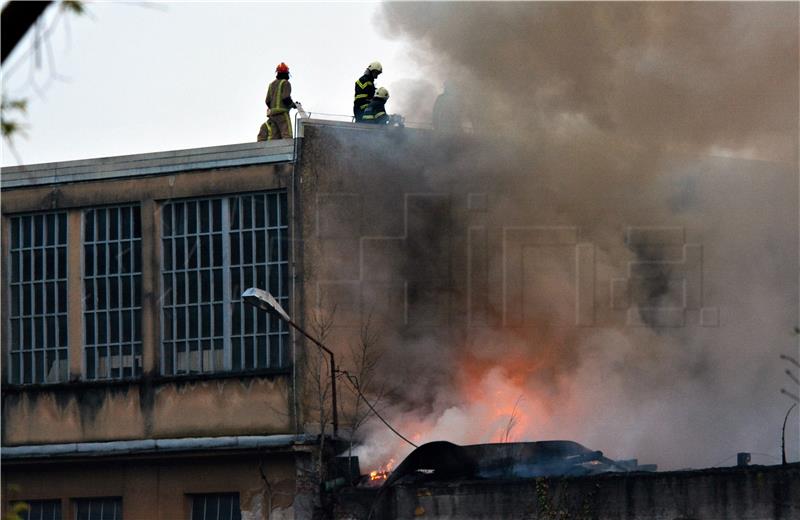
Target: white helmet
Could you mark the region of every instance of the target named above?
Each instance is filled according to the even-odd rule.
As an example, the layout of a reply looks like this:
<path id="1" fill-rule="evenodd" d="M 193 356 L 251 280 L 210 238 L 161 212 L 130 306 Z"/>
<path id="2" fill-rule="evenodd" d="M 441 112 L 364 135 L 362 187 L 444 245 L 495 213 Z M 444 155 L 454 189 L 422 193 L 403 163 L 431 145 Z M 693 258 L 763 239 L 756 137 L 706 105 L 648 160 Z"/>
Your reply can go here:
<path id="1" fill-rule="evenodd" d="M 382 66 L 380 62 L 376 61 L 374 61 L 367 66 L 367 70 L 379 73 L 382 73 Z"/>
<path id="2" fill-rule="evenodd" d="M 388 90 L 384 87 L 379 87 L 376 92 L 374 96 L 374 97 L 383 99 L 387 99 L 389 98 L 389 94 Z"/>

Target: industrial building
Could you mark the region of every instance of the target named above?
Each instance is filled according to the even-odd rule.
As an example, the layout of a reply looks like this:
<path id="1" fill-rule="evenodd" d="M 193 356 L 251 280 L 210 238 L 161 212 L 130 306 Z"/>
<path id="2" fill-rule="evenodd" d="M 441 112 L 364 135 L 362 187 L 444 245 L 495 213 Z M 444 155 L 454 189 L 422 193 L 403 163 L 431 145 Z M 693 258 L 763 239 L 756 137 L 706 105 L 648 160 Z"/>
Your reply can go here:
<path id="1" fill-rule="evenodd" d="M 496 162 L 496 140 L 407 128 L 367 128 L 348 123 L 309 120 L 301 122 L 296 139 L 2 168 L 2 456 L 4 512 L 17 500 L 30 504 L 30 518 L 129 519 L 241 519 L 310 518 L 319 503 L 319 479 L 332 439 L 331 417 L 317 406 L 306 359 L 318 354 L 315 346 L 277 319 L 242 302 L 241 293 L 252 286 L 267 289 L 299 324 L 313 331 L 319 313 L 336 310 L 324 339 L 346 368 L 348 348 L 369 320 L 392 346 L 426 342 L 427 370 L 443 372 L 435 345 L 465 343 L 502 329 L 541 341 L 542 316 L 558 316 L 561 309 L 544 309 L 526 294 L 548 288 L 530 277 L 531 270 L 553 267 L 536 254 L 558 259 L 575 282 L 575 292 L 555 300 L 572 309 L 577 327 L 614 323 L 714 329 L 721 319 L 712 279 L 703 283 L 702 252 L 682 225 L 628 228 L 628 243 L 663 246 L 673 256 L 669 265 L 635 257 L 607 280 L 595 273 L 596 249 L 580 226 L 565 219 L 526 225 L 514 217 L 516 206 L 507 200 L 518 177 L 531 168 L 514 151 L 525 144 L 509 142 L 503 164 Z M 402 518 L 440 499 L 431 494 L 385 506 Z M 658 276 L 675 294 L 654 301 L 640 286 L 646 277 Z M 400 380 L 412 369 L 401 347 L 386 353 Z M 796 467 L 785 478 L 766 475 L 774 489 L 797 489 Z M 535 205 L 556 206 L 547 186 L 537 186 Z M 610 488 L 621 498 L 626 488 L 617 481 Z M 339 437 L 346 437 L 349 424 L 342 418 Z"/>

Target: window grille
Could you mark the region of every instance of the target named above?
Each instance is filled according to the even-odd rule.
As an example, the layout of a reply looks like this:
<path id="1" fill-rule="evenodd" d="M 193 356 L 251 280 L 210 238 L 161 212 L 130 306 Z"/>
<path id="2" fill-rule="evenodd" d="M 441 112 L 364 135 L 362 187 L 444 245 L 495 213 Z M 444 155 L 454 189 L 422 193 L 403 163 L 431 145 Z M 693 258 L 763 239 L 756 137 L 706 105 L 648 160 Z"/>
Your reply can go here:
<path id="1" fill-rule="evenodd" d="M 106 497 L 102 498 L 95 498 L 77 499 L 74 501 L 75 505 L 75 516 L 76 520 L 122 520 L 123 516 L 122 509 L 122 498 L 118 497 Z"/>
<path id="2" fill-rule="evenodd" d="M 141 319 L 141 245 L 140 210 L 138 205 L 90 209 L 84 212 L 84 250 L 83 255 L 84 277 L 84 317 L 85 373 L 87 379 L 120 379 L 140 376 L 142 367 Z"/>
<path id="3" fill-rule="evenodd" d="M 241 513 L 238 493 L 228 493 L 226 494 L 213 494 L 191 495 L 191 520 L 241 520 Z"/>
<path id="4" fill-rule="evenodd" d="M 66 381 L 68 377 L 67 272 L 67 212 L 51 213 L 11 217 L 10 276 L 11 301 L 10 318 L 11 342 L 9 352 L 9 376 L 12 384 L 50 383 Z"/>
<path id="5" fill-rule="evenodd" d="M 55 500 L 44 500 L 22 501 L 28 508 L 20 512 L 18 516 L 22 520 L 62 520 L 61 505 L 61 501 L 57 499 Z"/>
<path id="6" fill-rule="evenodd" d="M 287 367 L 290 361 L 287 356 L 288 332 L 285 324 L 245 304 L 240 297 L 244 289 L 254 286 L 269 290 L 283 306 L 288 306 L 288 228 L 285 192 L 270 192 L 209 199 L 177 201 L 164 204 L 162 214 L 162 372 L 167 375 L 193 373 L 248 370 Z"/>

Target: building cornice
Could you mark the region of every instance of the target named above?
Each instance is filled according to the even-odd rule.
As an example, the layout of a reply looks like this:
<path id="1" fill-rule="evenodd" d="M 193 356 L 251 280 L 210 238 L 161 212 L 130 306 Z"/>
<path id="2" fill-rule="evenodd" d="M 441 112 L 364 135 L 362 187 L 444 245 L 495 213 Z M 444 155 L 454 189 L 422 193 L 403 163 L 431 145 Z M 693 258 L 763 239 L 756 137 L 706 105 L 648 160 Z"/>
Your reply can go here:
<path id="1" fill-rule="evenodd" d="M 52 461 L 65 459 L 82 458 L 115 457 L 121 456 L 178 454 L 261 450 L 274 451 L 289 451 L 318 442 L 317 436 L 302 434 L 283 434 L 282 435 L 176 438 L 131 440 L 104 442 L 88 442 L 1 447 L 0 454 L 4 463 L 40 460 Z"/>
<path id="2" fill-rule="evenodd" d="M 61 162 L 36 164 L 2 168 L 0 179 L 0 189 L 5 190 L 28 187 L 156 175 L 164 175 L 189 171 L 292 162 L 295 157 L 295 144 L 293 140 L 286 139 L 277 141 L 257 142 L 121 156 Z"/>

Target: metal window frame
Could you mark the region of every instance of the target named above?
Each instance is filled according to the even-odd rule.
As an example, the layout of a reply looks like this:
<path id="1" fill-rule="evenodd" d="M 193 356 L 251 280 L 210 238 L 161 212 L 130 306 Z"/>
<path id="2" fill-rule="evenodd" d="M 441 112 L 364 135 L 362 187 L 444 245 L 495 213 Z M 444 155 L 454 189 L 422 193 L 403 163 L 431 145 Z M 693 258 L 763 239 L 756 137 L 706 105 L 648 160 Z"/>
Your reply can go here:
<path id="1" fill-rule="evenodd" d="M 68 281 L 69 235 L 69 218 L 67 210 L 56 211 L 28 213 L 9 216 L 10 241 L 9 246 L 9 271 L 7 278 L 11 308 L 6 325 L 13 331 L 15 320 L 19 327 L 19 344 L 14 345 L 12 332 L 9 337 L 7 380 L 16 385 L 47 384 L 61 383 L 69 379 L 69 338 L 68 299 L 66 285 Z M 54 353 L 57 370 L 53 380 L 49 380 L 47 366 L 48 353 Z M 47 277 L 47 251 L 52 251 L 54 277 Z M 36 250 L 41 251 L 42 278 L 36 279 Z M 48 217 L 54 218 L 54 238 L 52 244 L 48 244 Z M 55 299 L 53 313 L 48 313 L 48 287 L 52 287 Z M 41 218 L 42 227 L 41 236 L 42 244 L 36 244 L 36 225 L 37 217 Z M 49 346 L 48 318 L 53 320 L 53 334 L 56 346 Z M 28 304 L 32 311 L 27 315 L 23 304 L 26 300 L 22 293 L 29 290 L 31 300 Z M 41 291 L 42 313 L 36 313 L 36 290 Z M 60 322 L 63 317 L 66 329 L 63 334 L 68 339 L 64 345 L 58 344 L 62 334 Z M 25 279 L 25 252 L 29 254 L 30 279 Z M 37 319 L 43 328 L 39 334 L 45 343 L 41 348 L 37 343 Z M 14 355 L 19 356 L 16 364 L 19 370 L 19 380 L 14 380 Z M 65 286 L 64 301 L 59 301 L 59 286 L 62 282 Z M 62 278 L 59 274 L 62 268 L 59 251 L 62 247 L 65 251 Z M 28 320 L 30 324 L 31 339 L 24 336 Z M 25 352 L 31 353 L 29 366 L 25 366 Z M 37 353 L 41 356 L 41 371 L 38 370 Z M 14 288 L 17 288 L 18 301 L 13 302 Z M 62 223 L 64 228 L 64 242 L 60 242 Z M 18 280 L 14 281 L 13 274 L 16 268 L 19 275 Z M 14 246 L 14 233 L 19 233 L 19 239 Z M 29 218 L 27 230 L 22 230 L 25 220 Z M 26 341 L 30 341 L 30 348 L 22 348 Z M 17 303 L 17 315 L 13 314 L 14 303 Z M 26 374 L 30 375 L 30 382 L 25 382 Z M 29 237 L 26 244 L 26 231 Z"/>
<path id="2" fill-rule="evenodd" d="M 256 260 L 256 250 L 253 246 L 251 258 L 245 261 L 244 254 L 244 235 L 249 234 L 251 238 L 251 244 L 256 245 L 256 233 L 263 230 L 267 235 L 267 244 L 276 238 L 279 245 L 284 233 L 287 240 L 289 236 L 288 211 L 286 211 L 286 221 L 282 218 L 281 195 L 284 195 L 284 209 L 288 210 L 288 195 L 284 189 L 263 192 L 239 194 L 235 195 L 240 201 L 247 196 L 250 202 L 251 222 L 250 227 L 244 227 L 242 217 L 236 230 L 230 229 L 230 235 L 239 234 L 238 264 L 229 266 L 231 271 L 237 269 L 239 285 L 242 290 L 246 288 L 244 281 L 246 269 L 251 269 L 251 276 L 254 286 L 260 264 Z M 284 322 L 267 316 L 256 309 L 246 304 L 238 296 L 230 303 L 237 306 L 240 317 L 241 330 L 234 336 L 232 330 L 231 343 L 235 337 L 239 339 L 240 357 L 243 371 L 257 369 L 253 367 L 245 367 L 246 349 L 251 348 L 253 362 L 257 367 L 257 340 L 260 335 L 256 330 L 259 318 L 267 320 L 267 328 L 266 363 L 269 368 L 271 364 L 272 339 L 277 339 L 277 367 L 288 367 L 288 357 L 285 351 L 288 344 L 288 328 Z M 270 250 L 268 244 L 265 254 L 264 265 L 268 284 L 271 277 L 271 269 L 277 269 L 277 290 L 273 290 L 273 295 L 284 308 L 289 308 L 289 292 L 288 281 L 289 269 L 288 248 L 278 247 L 275 262 L 270 259 Z M 256 226 L 255 209 L 255 196 L 265 196 L 265 220 L 263 226 Z M 247 320 L 246 313 L 250 314 L 254 332 L 247 333 L 244 329 L 244 324 Z M 270 217 L 270 197 L 277 199 L 272 207 L 274 211 L 274 222 Z M 269 324 L 277 320 L 277 329 L 269 330 Z M 247 341 L 252 342 L 250 346 L 245 345 Z"/>
<path id="3" fill-rule="evenodd" d="M 74 515 L 73 516 L 74 520 L 79 520 L 79 511 L 81 503 L 88 503 L 89 507 L 87 520 L 92 520 L 92 505 L 99 502 L 100 508 L 100 517 L 104 519 L 104 510 L 109 501 L 114 507 L 112 520 L 123 520 L 123 497 L 119 496 L 109 496 L 107 497 L 88 497 L 72 498 Z"/>
<path id="4" fill-rule="evenodd" d="M 116 205 L 108 205 L 86 208 L 81 211 L 81 267 L 83 298 L 81 331 L 82 337 L 82 375 L 85 380 L 99 381 L 106 380 L 130 380 L 140 378 L 143 368 L 143 332 L 141 326 L 142 303 L 141 298 L 142 271 L 143 267 L 141 223 L 141 203 L 127 203 Z M 106 283 L 106 299 L 110 297 L 109 283 L 112 278 L 116 280 L 118 287 L 122 288 L 123 278 L 132 280 L 130 288 L 132 301 L 136 293 L 136 285 L 139 285 L 140 299 L 138 307 L 133 300 L 130 307 L 112 307 L 108 305 L 100 311 L 95 307 L 91 310 L 87 310 L 86 293 L 87 282 L 94 282 L 94 294 L 96 295 L 98 279 Z M 132 269 L 136 264 L 136 259 L 131 255 L 131 273 L 122 273 L 120 269 L 115 273 L 110 273 L 110 243 L 121 245 L 126 242 L 132 249 L 135 242 L 139 243 L 138 271 Z M 102 344 L 98 342 L 98 317 L 104 314 L 109 321 L 110 314 L 117 313 L 127 313 L 127 318 L 130 322 L 131 341 L 125 342 L 121 341 L 123 317 L 118 324 L 118 337 L 116 342 L 111 342 L 110 331 L 110 320 L 107 324 L 106 341 Z M 88 240 L 85 235 L 88 213 L 92 212 L 93 223 L 92 228 L 97 236 L 97 220 L 96 216 L 98 211 L 106 211 L 106 222 L 105 238 Z M 102 275 L 97 275 L 97 245 L 105 245 L 105 260 L 106 272 Z M 130 237 L 122 239 L 122 226 L 121 209 L 130 209 Z M 118 210 L 116 240 L 110 240 L 110 210 Z M 86 273 L 86 247 L 93 247 L 93 273 L 90 277 Z M 87 345 L 86 328 L 89 314 L 92 315 L 94 341 L 92 345 Z M 112 350 L 115 346 L 118 350 L 119 376 L 112 376 Z M 124 349 L 127 345 L 131 347 L 130 375 L 125 376 Z M 100 357 L 99 352 L 102 348 L 106 350 L 107 367 L 104 375 L 100 375 Z M 95 375 L 91 377 L 88 371 L 88 362 L 89 350 L 93 350 Z M 135 224 L 136 214 L 135 209 L 139 210 L 139 226 Z M 137 332 L 136 314 L 138 310 L 140 318 Z M 134 235 L 138 226 L 139 236 Z M 138 369 L 136 363 L 138 357 L 139 362 Z"/>
<path id="5" fill-rule="evenodd" d="M 263 266 L 268 274 L 272 265 L 277 269 L 281 303 L 289 304 L 288 288 L 289 260 L 288 244 L 281 241 L 284 235 L 288 243 L 289 231 L 287 191 L 281 189 L 164 201 L 160 206 L 162 222 L 159 243 L 161 263 L 159 271 L 159 288 L 161 296 L 160 317 L 162 325 L 160 332 L 160 373 L 165 376 L 176 376 L 226 372 L 243 373 L 260 369 L 255 362 L 253 367 L 246 367 L 243 358 L 237 369 L 233 362 L 233 337 L 242 338 L 247 334 L 233 330 L 232 316 L 235 304 L 240 306 L 240 312 L 244 309 L 242 299 L 230 297 L 234 285 L 233 272 L 237 268 L 241 287 L 242 273 L 241 239 L 239 245 L 239 263 L 236 267 L 231 264 L 231 238 L 234 233 L 242 234 L 241 223 L 235 231 L 230 220 L 232 201 L 240 201 L 247 196 L 255 204 L 253 197 L 264 197 L 265 226 L 246 228 L 253 238 L 257 232 L 264 232 L 267 246 L 270 239 L 276 238 L 278 242 L 278 261 L 269 262 L 269 249 L 265 249 Z M 188 264 L 188 238 L 208 235 L 213 249 L 213 237 L 221 233 L 222 281 L 222 322 L 223 336 L 203 336 L 201 331 L 194 339 L 189 339 L 187 318 L 184 324 L 187 359 L 185 366 L 179 370 L 176 331 L 178 316 L 176 309 L 192 307 L 200 309 L 201 302 L 192 303 L 188 302 L 188 277 L 184 276 L 187 301 L 177 304 L 175 285 L 178 273 L 198 273 L 205 269 L 199 266 L 178 268 L 175 244 L 177 239 L 183 239 L 184 253 L 183 258 Z M 276 330 L 267 330 L 267 369 L 288 370 L 290 358 L 285 351 L 289 343 L 288 330 L 280 321 Z M 183 212 L 184 222 L 188 221 L 187 204 L 194 203 L 199 217 L 199 203 L 204 201 L 209 203 L 209 231 L 195 231 L 191 235 L 185 227 L 181 234 L 176 233 L 176 214 Z M 202 366 L 202 341 L 211 341 L 210 358 L 214 358 L 214 342 L 222 339 L 223 362 L 221 367 L 213 366 L 210 370 Z M 191 340 L 200 346 L 200 370 L 192 370 L 188 345 Z M 220 229 L 218 233 L 213 230 L 213 202 L 220 200 Z M 273 337 L 277 339 L 278 363 L 273 367 L 269 362 L 269 353 Z M 171 305 L 164 305 L 165 278 L 168 274 L 171 278 Z M 172 313 L 171 325 L 173 329 L 170 340 L 165 338 L 166 318 L 167 312 Z M 276 222 L 273 226 L 266 220 L 272 196 Z M 166 211 L 170 212 L 171 227 L 169 235 L 165 235 L 163 221 Z M 172 265 L 168 266 L 164 263 L 166 245 L 171 247 L 170 256 Z M 167 371 L 166 355 L 171 348 L 171 370 Z M 213 271 L 219 267 L 212 264 L 207 268 L 211 273 L 211 283 L 213 287 Z M 260 264 L 254 262 L 249 267 L 256 269 Z M 257 331 L 248 336 L 255 338 L 259 336 Z M 256 355 L 256 347 L 252 346 L 254 360 Z M 247 307 L 247 312 L 258 312 Z"/>
<path id="6" fill-rule="evenodd" d="M 222 341 L 222 369 L 225 369 L 225 359 L 230 357 L 226 352 L 225 320 L 229 319 L 224 311 L 227 299 L 224 280 L 227 249 L 225 242 L 226 197 L 220 196 L 170 200 L 161 204 L 160 208 L 162 221 L 159 248 L 161 258 L 159 274 L 159 287 L 161 296 L 160 315 L 162 326 L 160 330 L 160 373 L 167 376 L 210 373 L 216 373 L 220 371 L 216 364 L 216 353 L 220 350 L 214 348 L 214 342 Z M 198 301 L 192 303 L 188 302 L 190 280 L 188 274 L 198 276 L 205 271 L 209 273 L 209 278 L 212 289 L 215 270 L 219 270 L 222 280 L 221 299 L 217 300 L 217 293 L 211 303 Z M 203 201 L 208 204 L 208 229 L 190 234 L 184 229 L 182 233 L 175 233 L 176 208 L 180 208 L 180 213 L 188 217 L 186 212 L 187 204 L 194 203 L 195 217 L 200 217 L 200 205 Z M 197 239 L 208 236 L 210 264 L 203 268 L 198 254 L 197 266 L 191 268 L 186 266 L 191 251 L 188 246 L 188 238 L 193 237 Z M 214 305 L 220 305 L 222 309 L 222 334 L 202 336 L 202 309 L 203 305 L 210 305 L 212 322 L 214 322 Z M 184 313 L 184 335 L 183 342 L 187 344 L 185 352 L 186 358 L 186 369 L 178 372 L 178 353 L 177 346 L 179 342 L 177 334 L 178 310 Z M 198 335 L 189 340 L 189 308 L 199 316 L 197 323 Z M 215 236 L 220 237 L 222 265 L 213 265 L 213 245 Z M 184 303 L 177 303 L 177 282 L 178 274 L 183 274 Z M 164 279 L 167 274 L 171 277 L 171 286 L 168 290 L 171 294 L 171 305 L 164 305 L 165 290 Z M 220 202 L 220 220 L 219 231 L 214 231 L 214 201 Z M 176 244 L 180 240 L 183 245 L 184 268 L 176 268 L 178 259 Z M 166 237 L 163 221 L 165 211 L 170 211 L 171 226 L 170 235 Z M 166 319 L 167 312 L 172 312 L 171 329 L 171 339 L 165 339 Z M 166 265 L 164 252 L 165 241 L 169 241 L 172 263 L 171 267 Z M 204 366 L 204 351 L 202 342 L 209 341 L 209 369 Z M 168 373 L 166 369 L 165 356 L 167 347 L 171 349 L 172 371 Z M 192 370 L 191 352 L 197 352 L 197 360 L 200 370 Z M 199 350 L 192 351 L 189 347 L 190 342 L 196 343 Z M 183 218 L 184 226 L 189 218 Z M 201 284 L 198 280 L 198 292 Z M 171 346 L 166 346 L 168 340 Z"/>
<path id="7" fill-rule="evenodd" d="M 11 501 L 11 504 L 22 503 L 26 504 L 29 509 L 20 515 L 24 520 L 62 520 L 62 502 L 60 498 L 55 499 L 18 500 Z M 45 516 L 44 510 L 40 510 L 38 515 L 34 515 L 34 506 L 46 504 L 55 505 L 51 516 Z"/>
<path id="8" fill-rule="evenodd" d="M 231 500 L 231 507 L 229 511 L 229 518 L 234 519 L 241 519 L 241 509 L 240 494 L 237 492 L 223 492 L 219 493 L 189 494 L 190 506 L 189 516 L 190 520 L 194 520 L 195 516 L 195 509 L 198 500 L 203 500 L 203 511 L 201 516 L 202 520 L 220 520 L 220 501 L 224 498 L 235 498 L 235 501 Z M 208 515 L 212 512 L 208 510 L 209 500 L 216 500 L 216 516 L 213 518 Z"/>

